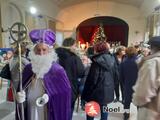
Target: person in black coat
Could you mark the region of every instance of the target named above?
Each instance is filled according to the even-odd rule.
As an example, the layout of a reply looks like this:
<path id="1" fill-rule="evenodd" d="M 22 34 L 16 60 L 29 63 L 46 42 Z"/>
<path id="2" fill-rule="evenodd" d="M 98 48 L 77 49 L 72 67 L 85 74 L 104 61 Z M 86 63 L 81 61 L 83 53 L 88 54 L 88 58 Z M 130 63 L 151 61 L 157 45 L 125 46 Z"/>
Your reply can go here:
<path id="1" fill-rule="evenodd" d="M 124 120 L 128 120 L 130 115 L 130 105 L 132 101 L 132 97 L 133 91 L 132 87 L 135 85 L 137 79 L 138 73 L 138 67 L 136 63 L 137 57 L 137 52 L 135 48 L 133 47 L 128 47 L 126 51 L 126 56 L 125 60 L 121 63 L 120 68 L 120 78 L 123 83 L 124 89 L 123 87 L 124 95 L 124 109 L 125 111 L 124 116 Z"/>
<path id="2" fill-rule="evenodd" d="M 74 52 L 76 46 L 75 42 L 76 43 L 74 39 L 72 38 L 66 38 L 63 42 L 63 47 L 60 47 L 56 49 L 56 52 L 59 58 L 59 63 L 65 70 L 70 81 L 71 86 L 72 90 L 72 98 L 71 102 L 72 100 L 71 106 L 72 112 L 71 116 L 72 116 L 74 109 L 75 102 L 79 94 L 78 83 L 78 79 L 83 77 L 84 75 L 84 66 L 79 56 L 77 56 Z"/>
<path id="3" fill-rule="evenodd" d="M 101 110 L 101 120 L 107 120 L 108 114 L 108 113 L 103 111 L 103 106 L 108 106 L 106 105 L 114 100 L 114 86 L 115 66 L 115 62 L 113 57 L 109 52 L 109 45 L 108 43 L 104 41 L 99 43 L 94 46 L 94 49 L 96 53 L 91 59 L 92 61 L 89 73 L 87 77 L 82 95 L 82 98 L 87 102 L 93 101 L 97 102 L 100 106 Z M 93 120 L 94 118 L 95 117 L 88 116 L 87 114 L 87 120 Z"/>

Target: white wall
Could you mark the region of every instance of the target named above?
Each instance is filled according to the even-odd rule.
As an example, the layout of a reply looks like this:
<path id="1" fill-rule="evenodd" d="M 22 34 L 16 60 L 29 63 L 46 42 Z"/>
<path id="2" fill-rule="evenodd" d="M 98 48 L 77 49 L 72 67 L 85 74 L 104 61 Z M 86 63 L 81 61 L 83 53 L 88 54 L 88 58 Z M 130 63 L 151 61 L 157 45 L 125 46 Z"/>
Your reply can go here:
<path id="1" fill-rule="evenodd" d="M 8 29 L 11 18 L 12 17 L 8 17 L 10 16 L 10 12 L 8 11 L 10 11 L 9 4 L 8 5 L 9 0 L 2 0 L 1 3 L 1 14 L 2 18 L 1 16 L 2 22 L 2 27 L 5 31 L 6 30 Z M 9 33 L 8 32 L 4 33 L 3 31 L 2 36 L 2 42 L 4 47 L 8 47 L 9 42 L 8 39 L 8 35 Z"/>
<path id="2" fill-rule="evenodd" d="M 142 12 L 145 16 L 147 16 L 153 13 L 155 7 L 160 6 L 160 0 L 144 0 L 144 1 L 141 7 L 140 8 Z"/>
<path id="3" fill-rule="evenodd" d="M 52 0 L 33 0 L 35 1 L 29 0 L 1 0 L 2 6 L 1 4 L 2 14 L 2 26 L 5 30 L 6 29 L 12 25 L 15 21 L 21 21 L 21 19 L 18 12 L 14 7 L 9 4 L 9 2 L 12 2 L 16 4 L 20 9 L 24 18 L 25 14 L 25 11 L 29 11 L 29 6 L 35 6 L 38 10 L 38 14 L 42 14 L 59 20 L 60 21 L 60 27 L 58 24 L 58 29 L 66 31 L 65 33 L 64 31 L 64 37 L 74 36 L 75 38 L 75 30 L 78 25 L 83 21 L 94 16 L 97 12 L 97 6 L 96 1 L 87 2 L 80 4 L 74 5 L 60 10 L 53 2 Z M 121 4 L 108 1 L 109 2 L 101 1 L 99 3 L 98 13 L 102 16 L 113 16 L 122 19 L 128 23 L 129 27 L 129 44 L 130 44 L 136 41 L 141 41 L 144 39 L 145 23 L 145 17 L 143 16 L 146 16 L 153 12 L 154 8 L 160 4 L 157 0 L 152 1 L 150 0 L 145 0 L 140 8 L 141 9 L 125 4 Z M 2 46 L 6 47 L 9 45 L 8 38 L 9 35 L 7 33 L 3 33 L 3 37 L 4 45 Z M 136 31 L 140 32 L 138 33 L 140 34 L 135 34 Z M 25 23 L 25 19 L 23 19 L 24 24 Z"/>
<path id="4" fill-rule="evenodd" d="M 57 31 L 56 32 L 56 43 L 58 46 L 62 46 L 63 40 L 64 39 L 63 36 L 63 32 Z"/>
<path id="5" fill-rule="evenodd" d="M 8 84 L 8 80 L 1 78 L 2 82 L 1 80 L 2 84 L 2 85 L 0 89 L 0 104 L 6 101 L 7 95 L 7 90 L 9 85 Z"/>
<path id="6" fill-rule="evenodd" d="M 10 27 L 16 22 L 21 22 L 25 24 L 25 19 L 26 11 L 29 12 L 29 7 L 31 6 L 35 6 L 37 9 L 37 15 L 41 14 L 47 16 L 52 17 L 50 18 L 55 18 L 56 14 L 57 15 L 59 8 L 50 0 L 38 0 L 30 1 L 30 2 L 27 0 L 1 0 L 1 5 L 2 21 L 2 26 L 5 30 L 6 29 Z M 10 47 L 9 42 L 9 32 L 5 32 L 7 33 L 2 33 L 3 45 L 3 47 Z M 16 4 L 15 5 L 15 6 L 11 4 L 12 3 Z M 17 7 L 20 11 L 19 11 L 15 8 Z M 40 24 L 35 24 L 38 25 L 39 25 Z M 38 27 L 40 26 L 36 26 Z"/>
<path id="7" fill-rule="evenodd" d="M 129 5 L 116 3 L 114 2 L 100 1 L 99 3 L 98 14 L 100 14 L 102 16 L 113 16 L 122 19 L 128 23 L 129 27 L 129 44 L 130 44 L 136 41 L 141 41 L 144 39 L 145 23 L 145 18 L 141 12 L 137 7 L 134 7 Z M 97 7 L 96 1 L 91 1 L 93 2 L 88 2 L 71 6 L 66 8 L 62 9 L 57 16 L 57 20 L 58 19 L 64 23 L 64 28 L 65 30 L 69 30 L 74 32 L 76 31 L 73 31 L 81 22 L 89 18 L 94 17 L 94 16 L 97 12 Z M 134 33 L 137 31 L 139 31 L 138 35 Z"/>
<path id="8" fill-rule="evenodd" d="M 52 17 L 54 18 L 57 14 L 59 10 L 59 8 L 54 4 L 55 3 L 51 1 L 53 0 L 9 0 L 9 1 L 14 3 L 18 5 L 21 9 L 24 9 L 29 12 L 29 7 L 32 6 L 36 7 L 37 9 L 38 14 L 41 14 Z"/>

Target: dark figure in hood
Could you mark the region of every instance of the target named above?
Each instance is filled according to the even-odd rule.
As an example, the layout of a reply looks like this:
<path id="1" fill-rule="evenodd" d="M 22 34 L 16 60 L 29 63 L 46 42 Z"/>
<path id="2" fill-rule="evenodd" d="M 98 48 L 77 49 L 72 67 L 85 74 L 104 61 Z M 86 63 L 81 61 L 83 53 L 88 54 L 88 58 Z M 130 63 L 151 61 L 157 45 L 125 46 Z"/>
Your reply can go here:
<path id="1" fill-rule="evenodd" d="M 83 93 L 83 98 L 88 102 L 93 100 L 99 103 L 100 104 L 106 104 L 111 103 L 114 97 L 114 72 L 115 62 L 113 57 L 110 53 L 106 52 L 102 52 L 104 53 L 101 53 L 92 57 L 92 62 L 89 74 L 88 75 L 85 85 Z"/>
<path id="2" fill-rule="evenodd" d="M 82 62 L 79 56 L 78 56 L 74 53 L 76 45 L 75 47 L 75 40 L 72 38 L 66 38 L 63 42 L 63 47 L 60 47 L 56 49 L 56 52 L 59 58 L 59 63 L 65 70 L 70 81 L 71 86 L 72 90 L 72 94 L 71 107 L 72 110 L 71 117 L 74 109 L 75 102 L 77 98 L 79 93 L 78 90 L 78 79 L 83 77 L 84 75 L 84 67 Z"/>
<path id="3" fill-rule="evenodd" d="M 86 81 L 82 95 L 82 97 L 86 102 L 93 101 L 97 102 L 100 106 L 101 110 L 101 119 L 107 119 L 108 114 L 102 110 L 103 108 L 103 106 L 105 106 L 109 103 L 113 101 L 114 97 L 114 77 L 116 76 L 115 69 L 115 60 L 113 56 L 109 53 L 109 44 L 106 42 L 101 42 L 101 43 L 94 46 L 94 49 L 96 53 L 97 54 L 92 57 L 92 62 L 90 70 L 88 75 Z M 87 120 L 92 119 L 94 118 L 87 116 Z"/>

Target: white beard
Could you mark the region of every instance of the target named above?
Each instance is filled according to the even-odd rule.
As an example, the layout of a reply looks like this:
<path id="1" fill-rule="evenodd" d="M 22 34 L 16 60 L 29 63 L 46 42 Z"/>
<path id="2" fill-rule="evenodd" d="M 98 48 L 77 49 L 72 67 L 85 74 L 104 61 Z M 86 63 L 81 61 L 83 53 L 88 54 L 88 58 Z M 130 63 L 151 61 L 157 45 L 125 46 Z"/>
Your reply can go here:
<path id="1" fill-rule="evenodd" d="M 36 55 L 32 49 L 29 55 L 30 61 L 31 59 L 32 70 L 36 75 L 37 78 L 42 78 L 43 80 L 44 75 L 49 72 L 50 69 L 52 65 L 52 63 L 57 61 L 57 55 L 54 50 L 53 50 L 47 54 L 45 55 Z"/>

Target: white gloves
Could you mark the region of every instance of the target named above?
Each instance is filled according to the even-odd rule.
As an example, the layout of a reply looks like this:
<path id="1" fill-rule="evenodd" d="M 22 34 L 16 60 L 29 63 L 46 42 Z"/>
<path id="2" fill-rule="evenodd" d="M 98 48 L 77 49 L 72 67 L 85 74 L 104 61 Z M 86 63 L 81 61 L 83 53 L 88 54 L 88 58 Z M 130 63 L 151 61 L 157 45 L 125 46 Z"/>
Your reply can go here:
<path id="1" fill-rule="evenodd" d="M 40 107 L 44 106 L 49 100 L 49 96 L 47 94 L 43 94 L 43 96 L 38 98 L 37 97 L 36 104 L 39 108 Z M 16 97 L 17 102 L 19 103 L 23 103 L 26 99 L 26 93 L 23 91 L 19 92 L 17 92 Z"/>
<path id="2" fill-rule="evenodd" d="M 23 103 L 24 102 L 26 98 L 26 94 L 25 91 L 20 91 L 22 92 L 17 92 L 16 97 L 17 102 L 19 103 Z"/>
<path id="3" fill-rule="evenodd" d="M 49 96 L 47 94 L 43 94 L 43 96 L 38 98 L 37 97 L 36 104 L 39 108 L 40 107 L 44 106 L 49 100 Z"/>

